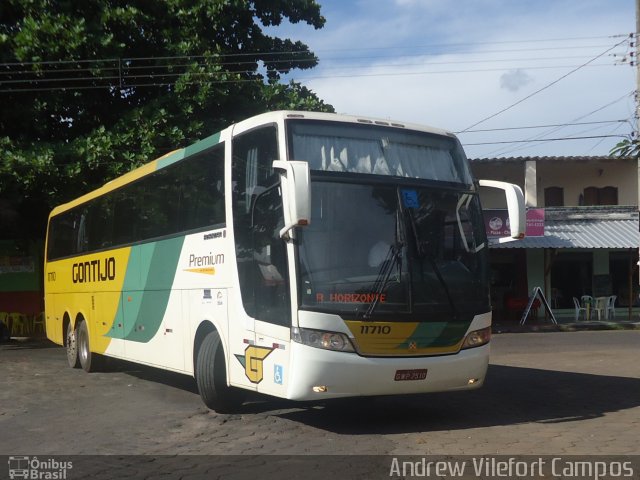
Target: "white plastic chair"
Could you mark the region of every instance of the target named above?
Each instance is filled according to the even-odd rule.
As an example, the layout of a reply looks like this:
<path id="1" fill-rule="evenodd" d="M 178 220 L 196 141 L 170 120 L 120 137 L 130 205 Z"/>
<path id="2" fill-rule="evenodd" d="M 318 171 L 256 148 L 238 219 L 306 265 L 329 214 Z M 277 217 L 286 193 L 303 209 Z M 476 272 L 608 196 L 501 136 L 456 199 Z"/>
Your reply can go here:
<path id="1" fill-rule="evenodd" d="M 598 321 L 602 320 L 603 318 L 606 319 L 607 308 L 609 300 L 609 297 L 601 298 L 603 297 L 599 297 L 595 299 L 595 303 L 591 310 L 596 311 Z"/>
<path id="2" fill-rule="evenodd" d="M 580 316 L 581 312 L 584 312 L 584 317 L 586 321 L 587 313 L 587 308 L 580 305 L 580 303 L 576 297 L 573 297 L 574 306 L 575 310 L 575 322 L 579 321 Z"/>
<path id="3" fill-rule="evenodd" d="M 586 309 L 586 313 L 585 320 L 589 321 L 590 320 L 592 319 L 593 315 L 593 308 L 595 307 L 595 303 L 593 297 L 589 295 L 582 295 L 581 298 L 580 303 L 582 307 Z"/>
<path id="4" fill-rule="evenodd" d="M 39 331 L 44 334 L 46 333 L 45 326 L 44 312 L 38 314 L 33 317 L 32 324 L 32 329 L 34 334 L 39 332 Z"/>
<path id="5" fill-rule="evenodd" d="M 7 317 L 11 319 L 11 333 L 15 336 L 25 336 L 29 334 L 29 326 L 26 319 L 25 315 L 19 312 L 15 312 L 13 313 L 9 313 Z"/>
<path id="6" fill-rule="evenodd" d="M 606 318 L 609 319 L 615 319 L 615 302 L 617 298 L 617 295 L 613 295 L 608 298 L 608 300 L 606 308 Z"/>

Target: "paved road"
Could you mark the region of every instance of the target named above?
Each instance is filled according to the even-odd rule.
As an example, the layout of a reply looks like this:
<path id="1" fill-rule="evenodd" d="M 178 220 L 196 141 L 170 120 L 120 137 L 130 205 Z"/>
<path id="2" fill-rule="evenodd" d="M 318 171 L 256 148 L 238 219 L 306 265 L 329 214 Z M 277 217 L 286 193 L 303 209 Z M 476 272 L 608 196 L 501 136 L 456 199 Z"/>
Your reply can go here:
<path id="1" fill-rule="evenodd" d="M 204 408 L 191 378 L 115 361 L 106 372 L 91 374 L 67 368 L 64 349 L 50 344 L 0 344 L 0 455 L 141 454 L 380 454 L 392 455 L 521 454 L 640 454 L 640 331 L 503 334 L 494 336 L 489 376 L 485 386 L 479 391 L 299 404 L 256 396 L 240 414 L 219 415 Z"/>

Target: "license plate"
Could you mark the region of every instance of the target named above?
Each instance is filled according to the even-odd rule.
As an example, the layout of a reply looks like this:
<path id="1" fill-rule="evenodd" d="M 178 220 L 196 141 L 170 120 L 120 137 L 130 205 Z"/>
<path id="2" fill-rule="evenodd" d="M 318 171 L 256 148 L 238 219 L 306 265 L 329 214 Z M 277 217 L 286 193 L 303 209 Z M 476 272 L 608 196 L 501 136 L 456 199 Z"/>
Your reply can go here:
<path id="1" fill-rule="evenodd" d="M 427 375 L 427 369 L 415 369 L 411 370 L 396 370 L 394 381 L 411 381 L 422 380 L 426 379 Z"/>

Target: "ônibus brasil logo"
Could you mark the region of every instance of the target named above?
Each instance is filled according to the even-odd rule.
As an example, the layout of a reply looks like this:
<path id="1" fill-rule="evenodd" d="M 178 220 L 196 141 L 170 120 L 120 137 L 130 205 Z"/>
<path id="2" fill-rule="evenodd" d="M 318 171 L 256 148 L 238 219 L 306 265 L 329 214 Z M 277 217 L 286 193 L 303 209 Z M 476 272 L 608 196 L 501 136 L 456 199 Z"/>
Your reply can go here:
<path id="1" fill-rule="evenodd" d="M 67 471 L 73 468 L 71 461 L 60 461 L 55 459 L 49 458 L 45 460 L 40 460 L 36 457 L 22 456 L 10 456 L 8 462 L 9 476 L 10 480 L 19 479 L 48 480 L 63 480 L 67 479 Z"/>

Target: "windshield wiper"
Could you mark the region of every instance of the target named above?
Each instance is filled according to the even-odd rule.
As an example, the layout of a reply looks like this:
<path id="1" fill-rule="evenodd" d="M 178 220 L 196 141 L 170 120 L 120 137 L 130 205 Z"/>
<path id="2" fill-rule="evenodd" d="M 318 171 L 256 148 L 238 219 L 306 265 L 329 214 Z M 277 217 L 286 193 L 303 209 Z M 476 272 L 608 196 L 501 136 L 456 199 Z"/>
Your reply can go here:
<path id="1" fill-rule="evenodd" d="M 396 212 L 396 222 L 395 243 L 389 246 L 389 248 L 373 285 L 373 299 L 367 308 L 363 315 L 363 319 L 370 319 L 378 305 L 388 282 L 392 272 L 397 265 L 398 272 L 397 276 L 399 280 L 402 275 L 402 254 L 405 243 L 401 239 L 403 237 L 397 210 Z"/>
<path id="2" fill-rule="evenodd" d="M 454 322 L 458 319 L 458 312 L 446 282 L 442 275 L 441 271 L 437 264 L 435 257 L 426 246 L 424 241 L 421 238 L 413 212 L 407 207 L 405 211 L 410 223 L 415 243 L 417 253 L 419 258 L 427 258 L 429 261 L 435 274 L 443 288 L 447 297 L 452 313 Z"/>

